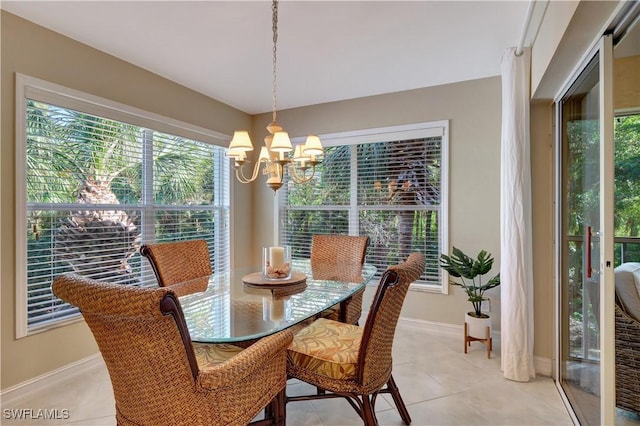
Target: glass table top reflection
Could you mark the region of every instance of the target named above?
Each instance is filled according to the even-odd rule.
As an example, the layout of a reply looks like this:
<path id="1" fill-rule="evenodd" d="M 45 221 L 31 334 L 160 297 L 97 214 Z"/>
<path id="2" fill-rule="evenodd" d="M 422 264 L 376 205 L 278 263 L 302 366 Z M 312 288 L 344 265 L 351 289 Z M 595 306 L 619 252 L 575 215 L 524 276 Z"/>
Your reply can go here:
<path id="1" fill-rule="evenodd" d="M 311 264 L 309 260 L 292 260 L 292 275 L 299 277 L 301 273 L 306 275 L 306 281 L 294 284 L 281 285 L 277 283 L 261 285 L 243 282 L 243 278 L 255 273 L 256 267 L 239 268 L 229 273 L 216 273 L 209 276 L 178 284 L 184 289 L 189 289 L 189 293 L 180 297 L 180 301 L 192 340 L 197 342 L 226 343 L 238 342 L 260 338 L 288 328 L 316 315 L 328 308 L 346 300 L 372 280 L 377 271 L 373 265 L 345 263 L 339 264 Z"/>

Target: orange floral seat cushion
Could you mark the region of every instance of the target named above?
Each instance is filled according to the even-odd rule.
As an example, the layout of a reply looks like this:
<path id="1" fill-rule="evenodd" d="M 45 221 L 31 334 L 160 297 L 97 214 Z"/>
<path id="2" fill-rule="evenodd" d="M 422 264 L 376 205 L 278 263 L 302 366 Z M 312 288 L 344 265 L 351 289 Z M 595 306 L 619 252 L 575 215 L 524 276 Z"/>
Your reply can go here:
<path id="1" fill-rule="evenodd" d="M 294 339 L 287 351 L 288 361 L 300 367 L 320 375 L 336 379 L 355 379 L 360 344 L 362 337 L 362 328 L 357 326 L 327 319 L 320 318 L 294 335 Z"/>
<path id="2" fill-rule="evenodd" d="M 201 343 L 193 342 L 193 346 L 198 366 L 200 370 L 205 370 L 209 367 L 219 364 L 231 358 L 241 352 L 244 348 L 228 344 Z"/>

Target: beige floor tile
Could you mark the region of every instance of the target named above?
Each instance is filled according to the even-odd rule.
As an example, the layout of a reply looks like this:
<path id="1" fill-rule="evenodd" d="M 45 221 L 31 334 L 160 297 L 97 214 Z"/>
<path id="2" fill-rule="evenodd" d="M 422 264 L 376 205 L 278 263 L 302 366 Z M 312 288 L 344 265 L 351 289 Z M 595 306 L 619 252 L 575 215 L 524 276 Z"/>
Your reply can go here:
<path id="1" fill-rule="evenodd" d="M 394 377 L 413 420 L 412 425 L 571 425 L 570 419 L 550 378 L 539 378 L 527 383 L 512 382 L 504 379 L 500 371 L 499 342 L 494 340 L 495 349 L 490 360 L 486 358 L 486 349 L 479 343 L 473 343 L 468 354 L 463 353 L 462 338 L 455 333 L 439 331 L 401 321 L 397 330 L 394 348 Z M 27 422 L 2 418 L 2 425 L 53 425 L 64 424 L 90 426 L 115 426 L 115 410 L 111 385 L 105 368 L 101 367 L 82 375 L 79 379 L 63 381 L 55 387 L 35 393 L 11 407 L 1 407 L 5 409 L 34 408 L 69 409 L 70 419 L 42 420 Z M 361 420 L 349 404 L 340 398 L 331 400 L 292 402 L 287 406 L 287 424 L 297 426 L 338 426 L 361 425 Z M 399 425 L 403 424 L 390 395 L 382 395 L 375 404 L 380 425 Z M 291 395 L 315 391 L 310 385 L 294 380 L 289 380 L 287 393 Z M 624 425 L 638 424 L 631 422 Z"/>

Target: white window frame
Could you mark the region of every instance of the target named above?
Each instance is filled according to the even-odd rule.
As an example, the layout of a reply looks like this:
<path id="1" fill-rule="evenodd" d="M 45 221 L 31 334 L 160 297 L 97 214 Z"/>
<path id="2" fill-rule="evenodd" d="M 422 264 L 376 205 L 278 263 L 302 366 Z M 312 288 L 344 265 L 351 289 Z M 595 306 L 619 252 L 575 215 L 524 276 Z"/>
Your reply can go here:
<path id="1" fill-rule="evenodd" d="M 323 145 L 327 147 L 381 142 L 387 140 L 402 140 L 426 138 L 438 136 L 442 137 L 441 148 L 441 192 L 439 224 L 439 252 L 444 253 L 448 251 L 449 237 L 449 141 L 449 120 L 442 120 L 438 121 L 425 122 L 394 126 L 364 129 L 319 135 Z M 411 285 L 410 290 L 445 294 L 449 294 L 448 275 L 446 271 L 441 270 L 441 277 L 439 286 L 418 281 Z M 278 199 L 274 206 L 274 223 L 275 239 L 279 240 L 281 235 L 280 228 L 280 206 L 283 202 L 281 193 L 277 193 Z M 358 235 L 358 213 L 350 208 L 349 234 Z M 352 188 L 357 187 L 356 182 L 357 176 L 352 172 Z M 291 141 L 297 143 L 304 143 L 304 138 L 296 138 Z M 357 195 L 352 193 L 352 199 Z"/>
<path id="2" fill-rule="evenodd" d="M 82 316 L 54 320 L 42 325 L 28 327 L 27 260 L 27 238 L 22 238 L 21 231 L 27 229 L 26 147 L 27 143 L 26 122 L 26 111 L 27 99 L 33 99 L 71 109 L 115 120 L 126 122 L 194 140 L 224 147 L 230 136 L 225 134 L 133 107 L 117 102 L 22 74 L 16 72 L 16 107 L 15 179 L 16 183 L 15 207 L 16 251 L 15 268 L 16 274 L 15 287 L 16 321 L 15 334 L 18 339 L 49 330 L 82 320 Z M 225 168 L 230 186 L 231 183 L 229 165 L 225 161 Z M 230 255 L 231 243 L 229 238 L 229 246 L 226 252 Z M 230 187 L 225 193 L 230 197 Z M 225 232 L 229 233 L 231 229 L 227 228 Z M 225 204 L 230 205 L 228 198 Z M 145 198 L 150 194 L 144 194 Z"/>

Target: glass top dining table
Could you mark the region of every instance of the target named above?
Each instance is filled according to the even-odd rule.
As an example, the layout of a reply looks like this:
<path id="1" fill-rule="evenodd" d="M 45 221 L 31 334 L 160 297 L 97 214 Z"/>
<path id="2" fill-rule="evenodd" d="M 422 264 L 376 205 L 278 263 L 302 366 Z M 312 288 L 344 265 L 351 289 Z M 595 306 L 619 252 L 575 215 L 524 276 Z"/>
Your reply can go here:
<path id="1" fill-rule="evenodd" d="M 209 276 L 178 284 L 182 294 L 179 298 L 192 341 L 211 343 L 234 343 L 261 338 L 298 324 L 341 302 L 346 300 L 372 280 L 377 271 L 373 265 L 365 264 L 311 264 L 309 260 L 293 259 L 292 264 L 292 280 L 287 282 L 255 280 L 248 278 L 258 276 L 255 267 L 239 268 L 227 273 L 215 273 Z M 188 289 L 189 293 L 184 295 L 184 289 Z"/>

